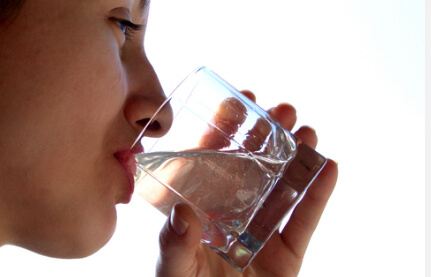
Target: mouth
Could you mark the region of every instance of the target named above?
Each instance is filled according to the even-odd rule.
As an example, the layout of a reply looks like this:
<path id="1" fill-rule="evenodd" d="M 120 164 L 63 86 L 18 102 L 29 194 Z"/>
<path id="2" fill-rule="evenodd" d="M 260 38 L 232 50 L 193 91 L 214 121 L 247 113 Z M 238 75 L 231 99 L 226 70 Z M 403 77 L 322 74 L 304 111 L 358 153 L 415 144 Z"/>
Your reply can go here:
<path id="1" fill-rule="evenodd" d="M 120 202 L 126 204 L 130 202 L 132 195 L 134 191 L 134 177 L 136 173 L 137 168 L 135 156 L 137 154 L 145 152 L 143 148 L 139 143 L 134 148 L 130 149 L 123 150 L 117 151 L 114 155 L 121 165 L 128 180 L 126 188 L 124 190 L 124 195 Z"/>

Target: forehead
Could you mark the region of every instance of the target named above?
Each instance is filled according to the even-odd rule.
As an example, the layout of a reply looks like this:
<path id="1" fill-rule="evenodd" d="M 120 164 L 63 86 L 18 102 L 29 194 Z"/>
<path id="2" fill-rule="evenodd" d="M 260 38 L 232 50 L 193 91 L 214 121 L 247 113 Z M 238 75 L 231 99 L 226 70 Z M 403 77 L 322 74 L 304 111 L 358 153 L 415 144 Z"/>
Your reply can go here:
<path id="1" fill-rule="evenodd" d="M 148 13 L 149 3 L 150 5 L 150 0 L 134 0 L 132 3 L 133 7 L 132 11 L 133 13 L 137 12 L 138 13 L 137 15 L 138 17 L 143 16 L 145 17 Z"/>
<path id="2" fill-rule="evenodd" d="M 132 10 L 136 12 L 145 13 L 148 8 L 150 4 L 150 0 L 113 0 L 109 1 L 103 0 L 99 0 L 96 2 L 102 4 L 109 3 L 113 5 L 123 6 L 128 7 L 132 12 Z M 83 2 L 87 1 L 88 0 L 83 0 Z M 0 1 L 4 1 L 2 0 L 0 0 Z"/>
<path id="3" fill-rule="evenodd" d="M 150 1 L 151 0 L 134 0 L 133 3 L 134 8 L 140 12 L 141 13 L 145 13 L 149 5 Z"/>
<path id="4" fill-rule="evenodd" d="M 139 0 L 139 8 L 143 10 L 144 10 L 148 7 L 150 0 Z"/>

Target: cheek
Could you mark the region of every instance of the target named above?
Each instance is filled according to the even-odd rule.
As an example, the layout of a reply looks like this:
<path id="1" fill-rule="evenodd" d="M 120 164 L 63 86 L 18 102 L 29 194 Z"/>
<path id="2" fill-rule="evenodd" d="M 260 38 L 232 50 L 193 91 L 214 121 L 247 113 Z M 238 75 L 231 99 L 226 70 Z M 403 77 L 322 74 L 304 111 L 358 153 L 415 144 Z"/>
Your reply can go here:
<path id="1" fill-rule="evenodd" d="M 80 257 L 89 255 L 104 245 L 112 235 L 115 227 L 116 219 L 115 207 L 112 200 L 112 194 L 99 189 L 96 182 L 79 182 L 78 178 L 67 180 L 70 182 L 63 182 L 63 178 L 54 175 L 50 180 L 36 176 L 29 176 L 32 183 L 17 183 L 7 192 L 9 196 L 7 206 L 13 210 L 11 217 L 15 219 L 13 227 L 17 239 L 13 243 L 46 255 L 57 257 Z M 102 182 L 107 180 L 98 180 Z"/>
<path id="2" fill-rule="evenodd" d="M 9 191 L 5 192 L 8 197 L 4 202 L 0 194 L 0 201 L 12 210 L 9 215 L 18 235 L 17 243 L 51 256 L 84 256 L 96 250 L 107 241 L 112 234 L 115 224 L 115 202 L 118 195 L 118 184 L 125 180 L 113 156 L 112 142 L 119 133 L 112 130 L 123 123 L 122 106 L 125 101 L 127 89 L 122 66 L 114 40 L 100 32 L 84 29 L 78 34 L 59 30 L 52 31 L 56 40 L 49 40 L 50 33 L 44 33 L 44 41 L 17 41 L 12 50 L 19 49 L 20 55 L 5 56 L 6 82 L 0 84 L 0 91 L 13 91 L 1 105 L 2 111 L 0 125 L 6 136 L 0 137 L 0 144 L 3 156 L 0 161 L 9 167 L 1 169 L 1 177 L 10 184 Z M 36 246 L 31 243 L 40 242 Z"/>
<path id="3" fill-rule="evenodd" d="M 17 202 L 9 205 L 16 207 L 15 217 L 20 219 L 17 230 L 25 242 L 20 242 L 26 247 L 51 256 L 72 257 L 85 256 L 99 249 L 112 235 L 115 225 L 115 203 L 118 197 L 118 184 L 124 181 L 121 171 L 117 167 L 112 150 L 105 142 L 115 140 L 106 136 L 113 136 L 114 123 L 119 122 L 125 96 L 121 68 L 113 55 L 95 56 L 91 54 L 85 55 L 81 56 L 63 68 L 64 73 L 37 87 L 44 90 L 32 89 L 32 94 L 27 94 L 32 104 L 19 116 L 22 121 L 14 123 L 10 130 L 14 139 L 9 141 L 11 155 L 9 161 L 14 176 L 9 175 L 12 184 L 21 187 L 15 193 Z M 33 241 L 46 242 L 38 245 L 31 245 Z M 88 69 L 83 64 L 86 56 Z M 32 230 L 31 235 L 25 230 Z"/>

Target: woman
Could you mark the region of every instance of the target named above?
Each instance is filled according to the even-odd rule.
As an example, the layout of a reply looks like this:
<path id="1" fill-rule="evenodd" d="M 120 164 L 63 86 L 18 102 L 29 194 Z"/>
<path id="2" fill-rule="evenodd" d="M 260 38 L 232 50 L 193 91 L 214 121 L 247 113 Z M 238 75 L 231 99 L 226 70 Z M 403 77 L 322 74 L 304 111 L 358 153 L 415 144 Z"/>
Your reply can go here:
<path id="1" fill-rule="evenodd" d="M 126 189 L 127 180 L 118 158 L 131 144 L 155 110 L 165 98 L 157 77 L 146 56 L 143 45 L 150 3 L 142 0 L 79 0 L 67 1 L 45 0 L 1 0 L 0 5 L 0 125 L 3 134 L 0 138 L 1 159 L 0 164 L 0 244 L 14 244 L 48 256 L 64 258 L 84 257 L 100 249 L 111 238 L 116 222 L 116 204 L 129 202 L 130 198 Z M 244 272 L 244 276 L 297 276 L 306 247 L 335 184 L 337 173 L 336 163 L 330 161 L 297 209 L 282 233 L 274 235 L 249 268 Z M 184 205 L 176 205 L 160 235 L 161 256 L 158 271 L 160 276 L 233 276 L 240 275 L 214 253 L 199 244 L 201 234 L 199 221 L 190 208 Z M 287 129 L 292 129 L 296 121 L 295 109 L 287 104 L 281 104 L 271 110 L 271 116 Z M 152 136 L 162 136 L 170 126 L 172 115 L 162 112 L 148 134 Z M 301 127 L 295 134 L 303 142 L 315 148 L 318 139 L 310 127 Z M 252 100 L 253 94 L 246 92 Z"/>

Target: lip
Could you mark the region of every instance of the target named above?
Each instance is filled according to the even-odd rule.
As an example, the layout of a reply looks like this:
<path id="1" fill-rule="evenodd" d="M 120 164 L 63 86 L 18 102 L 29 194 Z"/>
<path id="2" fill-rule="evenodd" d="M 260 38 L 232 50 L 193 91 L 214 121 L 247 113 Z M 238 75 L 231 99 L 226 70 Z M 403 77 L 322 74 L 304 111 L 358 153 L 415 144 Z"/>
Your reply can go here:
<path id="1" fill-rule="evenodd" d="M 134 177 L 136 173 L 137 167 L 135 157 L 136 154 L 143 153 L 144 151 L 143 147 L 139 144 L 132 148 L 133 149 L 128 149 L 117 151 L 114 155 L 121 165 L 123 169 L 128 181 L 125 190 L 124 195 L 120 202 L 125 204 L 130 202 L 132 195 L 134 191 Z"/>

